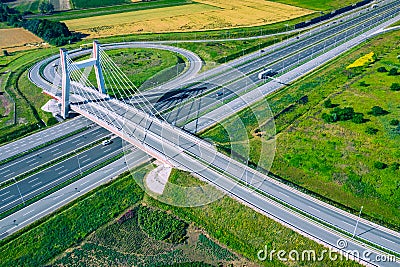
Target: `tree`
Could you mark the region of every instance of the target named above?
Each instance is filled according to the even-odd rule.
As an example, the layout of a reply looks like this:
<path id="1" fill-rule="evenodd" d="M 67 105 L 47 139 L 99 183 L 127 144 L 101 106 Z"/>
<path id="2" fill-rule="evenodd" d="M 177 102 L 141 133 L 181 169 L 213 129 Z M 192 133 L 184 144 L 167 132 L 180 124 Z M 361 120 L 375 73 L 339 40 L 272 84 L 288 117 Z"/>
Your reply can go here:
<path id="1" fill-rule="evenodd" d="M 387 72 L 387 69 L 384 67 L 380 67 L 376 70 L 379 72 L 384 73 L 382 72 Z"/>
<path id="2" fill-rule="evenodd" d="M 398 83 L 392 83 L 391 87 L 390 88 L 391 90 L 396 91 L 400 91 L 400 84 Z"/>
<path id="3" fill-rule="evenodd" d="M 5 56 L 9 56 L 9 54 L 7 50 L 3 50 L 3 55 Z"/>
<path id="4" fill-rule="evenodd" d="M 382 116 L 388 114 L 389 112 L 385 110 L 381 107 L 378 106 L 374 106 L 368 114 L 375 116 Z"/>
<path id="5" fill-rule="evenodd" d="M 40 3 L 39 8 L 40 12 L 43 14 L 50 14 L 54 12 L 54 5 L 48 1 L 44 1 Z"/>
<path id="6" fill-rule="evenodd" d="M 396 76 L 398 73 L 398 69 L 396 68 L 391 68 L 389 71 L 389 75 L 392 76 Z"/>
<path id="7" fill-rule="evenodd" d="M 378 161 L 374 163 L 374 167 L 377 169 L 381 169 L 380 170 L 387 168 L 387 164 Z"/>

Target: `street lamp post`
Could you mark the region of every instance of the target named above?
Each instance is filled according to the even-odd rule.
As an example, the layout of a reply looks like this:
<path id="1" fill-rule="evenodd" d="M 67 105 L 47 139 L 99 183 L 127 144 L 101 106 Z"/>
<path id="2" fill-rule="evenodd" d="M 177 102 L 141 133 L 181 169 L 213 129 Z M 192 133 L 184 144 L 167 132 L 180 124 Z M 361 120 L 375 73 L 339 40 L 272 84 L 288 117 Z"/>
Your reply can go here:
<path id="1" fill-rule="evenodd" d="M 361 207 L 358 218 L 357 219 L 355 227 L 353 234 L 352 238 L 353 237 L 354 239 L 358 225 L 361 215 L 363 208 L 363 206 L 361 206 Z"/>

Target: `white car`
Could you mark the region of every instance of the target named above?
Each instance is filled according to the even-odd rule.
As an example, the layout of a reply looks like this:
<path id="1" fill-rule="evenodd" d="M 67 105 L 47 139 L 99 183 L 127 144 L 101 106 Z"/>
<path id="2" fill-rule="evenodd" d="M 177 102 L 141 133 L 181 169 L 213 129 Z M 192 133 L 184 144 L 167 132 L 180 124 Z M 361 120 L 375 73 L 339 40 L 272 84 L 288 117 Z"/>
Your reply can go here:
<path id="1" fill-rule="evenodd" d="M 102 141 L 102 145 L 105 146 L 110 144 L 113 142 L 109 139 Z"/>

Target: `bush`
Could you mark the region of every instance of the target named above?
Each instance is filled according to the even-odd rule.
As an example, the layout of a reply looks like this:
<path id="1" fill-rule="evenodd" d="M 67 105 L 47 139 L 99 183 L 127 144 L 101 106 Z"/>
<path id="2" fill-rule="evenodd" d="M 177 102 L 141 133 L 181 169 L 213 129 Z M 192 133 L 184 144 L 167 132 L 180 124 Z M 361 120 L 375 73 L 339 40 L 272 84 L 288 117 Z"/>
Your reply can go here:
<path id="1" fill-rule="evenodd" d="M 391 126 L 396 126 L 400 124 L 400 121 L 398 119 L 394 119 L 389 122 Z"/>
<path id="2" fill-rule="evenodd" d="M 384 73 L 382 72 L 387 72 L 387 69 L 384 67 L 380 67 L 376 70 L 379 72 Z"/>
<path id="3" fill-rule="evenodd" d="M 387 168 L 387 164 L 378 161 L 374 163 L 374 167 L 377 169 L 381 169 L 380 170 Z"/>
<path id="4" fill-rule="evenodd" d="M 138 222 L 142 229 L 144 231 L 151 237 L 157 240 L 166 241 L 172 243 L 179 243 L 184 240 L 186 235 L 186 231 L 188 224 L 178 219 L 174 216 L 166 213 L 164 211 L 151 209 L 145 206 L 141 206 L 138 210 Z"/>
<path id="5" fill-rule="evenodd" d="M 335 107 L 334 103 L 333 105 L 331 99 L 326 99 L 328 100 L 324 101 L 323 106 L 326 108 L 331 108 Z"/>
<path id="6" fill-rule="evenodd" d="M 395 162 L 390 165 L 390 169 L 393 169 L 391 170 L 396 171 L 400 169 L 400 163 Z"/>
<path id="7" fill-rule="evenodd" d="M 398 83 L 392 83 L 391 88 L 390 86 L 390 90 L 396 91 L 400 91 L 400 84 Z"/>
<path id="8" fill-rule="evenodd" d="M 353 122 L 357 124 L 360 124 L 364 122 L 365 121 L 364 118 L 364 114 L 360 113 L 355 113 L 352 119 L 352 123 Z"/>
<path id="9" fill-rule="evenodd" d="M 380 130 L 370 127 L 369 126 L 366 130 L 366 133 L 372 135 L 378 134 L 376 133 Z"/>
<path id="10" fill-rule="evenodd" d="M 389 71 L 389 75 L 392 76 L 394 76 L 398 74 L 398 69 L 396 68 L 391 68 Z"/>
<path id="11" fill-rule="evenodd" d="M 375 116 L 382 116 L 388 114 L 389 112 L 385 110 L 381 107 L 378 106 L 374 106 L 368 114 Z"/>

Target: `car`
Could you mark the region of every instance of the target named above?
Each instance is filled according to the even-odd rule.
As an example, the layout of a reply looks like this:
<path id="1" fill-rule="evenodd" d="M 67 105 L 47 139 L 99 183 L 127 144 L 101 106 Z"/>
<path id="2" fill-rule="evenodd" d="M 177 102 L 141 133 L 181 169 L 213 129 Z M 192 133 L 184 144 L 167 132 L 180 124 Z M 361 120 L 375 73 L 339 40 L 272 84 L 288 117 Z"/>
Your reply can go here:
<path id="1" fill-rule="evenodd" d="M 109 139 L 102 141 L 102 145 L 105 146 L 110 144 L 113 142 Z"/>
<path id="2" fill-rule="evenodd" d="M 263 53 L 266 51 L 262 49 L 260 52 Z"/>
<path id="3" fill-rule="evenodd" d="M 219 91 L 221 92 L 217 92 L 216 95 L 218 97 L 223 95 L 223 92 Z"/>

